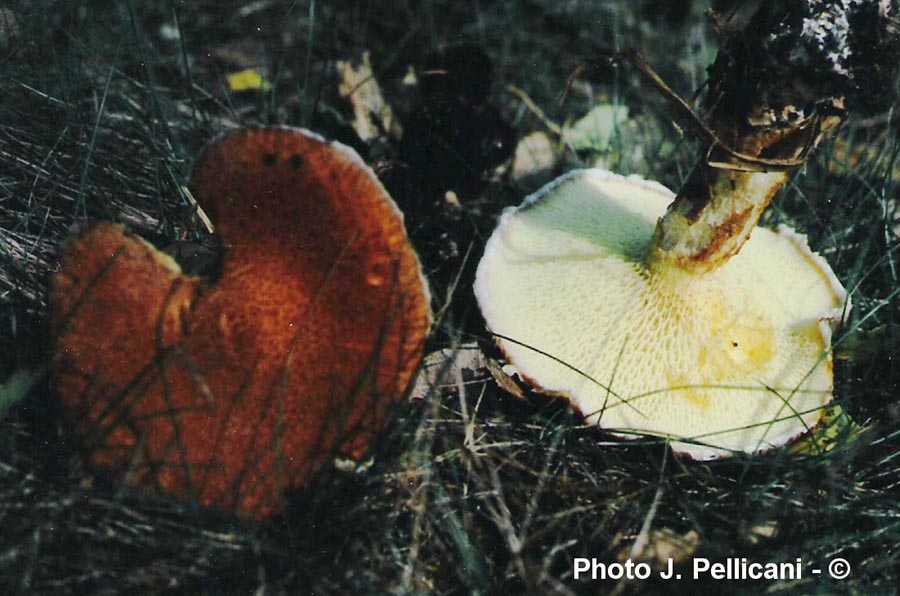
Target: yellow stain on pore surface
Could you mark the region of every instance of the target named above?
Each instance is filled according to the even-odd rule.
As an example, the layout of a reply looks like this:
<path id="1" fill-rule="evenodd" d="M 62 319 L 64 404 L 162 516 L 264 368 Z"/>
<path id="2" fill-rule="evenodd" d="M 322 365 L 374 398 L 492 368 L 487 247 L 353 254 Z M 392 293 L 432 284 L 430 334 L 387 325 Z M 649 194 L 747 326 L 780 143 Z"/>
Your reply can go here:
<path id="1" fill-rule="evenodd" d="M 751 375 L 768 369 L 779 348 L 778 337 L 772 324 L 763 315 L 735 309 L 733 305 L 712 301 L 705 310 L 709 320 L 708 335 L 705 341 L 697 347 L 697 367 L 693 374 L 695 386 L 697 377 L 701 379 L 704 385 L 715 386 L 728 385 L 734 382 L 735 370 L 742 370 Z M 700 385 L 698 389 L 680 390 L 688 401 L 705 409 L 711 406 L 709 394 Z M 679 377 L 680 385 L 689 384 L 687 379 Z"/>
<path id="2" fill-rule="evenodd" d="M 730 348 L 727 353 L 735 364 L 753 370 L 761 370 L 774 357 L 776 346 L 776 338 L 774 330 L 771 326 L 757 326 L 743 324 L 734 326 L 729 330 Z"/>
<path id="3" fill-rule="evenodd" d="M 705 410 L 710 408 L 711 402 L 708 394 L 699 386 L 692 382 L 687 376 L 682 374 L 670 377 L 669 381 L 674 395 L 681 398 L 685 399 L 692 404 Z"/>
<path id="4" fill-rule="evenodd" d="M 772 323 L 762 313 L 743 308 L 726 300 L 710 300 L 703 310 L 709 322 L 709 334 L 708 343 L 700 348 L 699 359 L 701 365 L 707 365 L 713 371 L 717 369 L 726 370 L 736 366 L 744 370 L 764 370 L 766 366 L 774 357 L 778 348 L 778 338 Z"/>

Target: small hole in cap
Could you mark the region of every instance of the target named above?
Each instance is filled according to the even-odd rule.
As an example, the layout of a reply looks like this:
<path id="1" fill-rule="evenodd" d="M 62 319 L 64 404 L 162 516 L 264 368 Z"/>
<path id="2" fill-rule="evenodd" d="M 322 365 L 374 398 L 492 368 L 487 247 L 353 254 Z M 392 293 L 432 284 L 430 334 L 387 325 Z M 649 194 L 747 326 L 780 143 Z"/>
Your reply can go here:
<path id="1" fill-rule="evenodd" d="M 262 158 L 264 165 L 269 166 L 274 166 L 277 161 L 277 156 L 273 153 L 265 153 Z"/>
<path id="2" fill-rule="evenodd" d="M 291 166 L 295 169 L 299 169 L 303 165 L 304 161 L 302 155 L 296 154 L 290 158 L 290 162 Z"/>

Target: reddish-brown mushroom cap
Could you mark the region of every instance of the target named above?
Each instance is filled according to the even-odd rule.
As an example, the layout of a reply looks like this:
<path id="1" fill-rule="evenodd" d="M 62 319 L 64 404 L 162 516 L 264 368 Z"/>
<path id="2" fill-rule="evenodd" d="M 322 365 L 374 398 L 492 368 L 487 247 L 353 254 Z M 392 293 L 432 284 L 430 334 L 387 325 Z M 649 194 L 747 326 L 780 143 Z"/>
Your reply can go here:
<path id="1" fill-rule="evenodd" d="M 194 190 L 203 208 L 212 213 L 223 245 L 223 270 L 218 280 L 210 285 L 183 274 L 176 263 L 118 225 L 105 223 L 90 225 L 66 245 L 51 288 L 52 322 L 56 343 L 53 360 L 56 388 L 94 465 L 128 472 L 137 482 L 215 507 L 236 508 L 262 517 L 281 508 L 283 490 L 304 485 L 335 453 L 359 458 L 388 419 L 389 408 L 401 398 L 419 362 L 431 319 L 428 294 L 417 258 L 406 237 L 401 214 L 375 177 L 352 150 L 304 131 L 282 128 L 241 130 L 224 135 L 203 152 L 195 169 Z"/>

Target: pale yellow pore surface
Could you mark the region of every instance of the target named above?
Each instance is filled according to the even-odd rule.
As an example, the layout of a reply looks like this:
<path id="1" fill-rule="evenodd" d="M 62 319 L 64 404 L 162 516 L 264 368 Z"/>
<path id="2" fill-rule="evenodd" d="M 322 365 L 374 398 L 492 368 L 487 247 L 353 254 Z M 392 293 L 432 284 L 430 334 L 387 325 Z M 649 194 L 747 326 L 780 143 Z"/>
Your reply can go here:
<path id="1" fill-rule="evenodd" d="M 489 328 L 518 372 L 540 389 L 565 396 L 593 423 L 623 434 L 642 433 L 673 437 L 673 449 L 703 460 L 737 451 L 754 452 L 782 444 L 816 424 L 831 396 L 830 322 L 840 318 L 846 294 L 825 261 L 810 251 L 804 238 L 783 227 L 778 232 L 757 228 L 738 254 L 709 273 L 691 273 L 666 262 L 647 263 L 656 224 L 674 195 L 657 184 L 595 170 L 581 170 L 568 175 L 526 199 L 521 208 L 506 210 L 488 243 L 476 276 L 475 293 Z"/>

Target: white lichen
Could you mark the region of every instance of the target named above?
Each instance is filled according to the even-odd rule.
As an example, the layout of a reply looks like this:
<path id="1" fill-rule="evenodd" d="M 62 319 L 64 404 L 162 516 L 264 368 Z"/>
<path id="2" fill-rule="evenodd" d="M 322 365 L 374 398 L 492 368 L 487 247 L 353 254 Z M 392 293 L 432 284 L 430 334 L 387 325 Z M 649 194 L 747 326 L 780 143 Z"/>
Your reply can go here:
<path id="1" fill-rule="evenodd" d="M 853 76 L 848 69 L 851 53 L 849 41 L 851 25 L 848 15 L 866 4 L 868 0 L 808 0 L 807 4 L 809 16 L 803 19 L 801 36 L 813 43 L 820 53 L 831 65 L 833 71 L 840 75 L 849 77 Z M 897 10 L 897 0 L 878 0 L 879 16 L 883 19 L 891 17 Z"/>
<path id="2" fill-rule="evenodd" d="M 811 41 L 831 65 L 834 72 L 844 76 L 851 76 L 847 66 L 851 53 L 849 42 L 850 25 L 847 15 L 849 11 L 855 9 L 860 4 L 860 0 L 808 0 L 810 16 L 804 18 L 801 36 Z"/>

